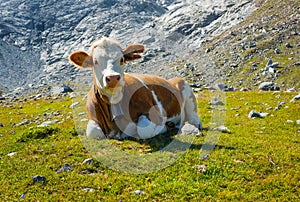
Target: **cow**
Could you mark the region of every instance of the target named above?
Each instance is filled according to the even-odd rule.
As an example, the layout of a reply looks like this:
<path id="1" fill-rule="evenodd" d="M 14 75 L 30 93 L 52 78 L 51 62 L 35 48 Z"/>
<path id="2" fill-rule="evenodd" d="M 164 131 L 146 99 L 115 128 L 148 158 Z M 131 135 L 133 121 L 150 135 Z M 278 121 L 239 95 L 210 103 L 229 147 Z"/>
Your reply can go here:
<path id="1" fill-rule="evenodd" d="M 109 138 L 122 138 L 130 136 L 139 139 L 148 139 L 172 129 L 179 129 L 187 122 L 201 130 L 202 126 L 197 110 L 197 104 L 195 96 L 192 89 L 184 79 L 180 78 L 174 78 L 167 80 L 158 76 L 145 74 L 133 74 L 125 73 L 122 66 L 127 62 L 142 58 L 142 54 L 145 50 L 145 46 L 141 44 L 130 44 L 123 50 L 118 42 L 110 38 L 104 37 L 93 43 L 89 54 L 84 51 L 78 51 L 72 52 L 69 56 L 69 61 L 79 68 L 92 68 L 93 72 L 93 84 L 87 96 L 87 104 L 88 122 L 86 130 L 86 134 L 88 138 L 102 139 Z"/>

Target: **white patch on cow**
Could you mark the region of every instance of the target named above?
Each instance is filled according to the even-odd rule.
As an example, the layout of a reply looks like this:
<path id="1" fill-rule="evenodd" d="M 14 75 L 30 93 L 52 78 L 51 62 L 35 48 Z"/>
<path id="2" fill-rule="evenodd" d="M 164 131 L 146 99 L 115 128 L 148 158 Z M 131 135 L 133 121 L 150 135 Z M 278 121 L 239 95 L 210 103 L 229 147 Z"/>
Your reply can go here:
<path id="1" fill-rule="evenodd" d="M 103 132 L 98 123 L 97 123 L 93 120 L 89 120 L 87 127 L 86 132 L 87 137 L 93 139 L 105 139 L 106 137 Z"/>
<path id="2" fill-rule="evenodd" d="M 109 96 L 108 97 L 111 104 L 116 104 L 120 102 L 122 100 L 123 96 L 123 87 L 117 87 L 119 88 L 115 88 L 113 93 Z"/>
<path id="3" fill-rule="evenodd" d="M 157 96 L 154 91 L 152 91 L 152 95 L 158 107 L 160 114 L 160 115 L 164 120 L 165 122 L 166 119 L 165 114 L 166 114 L 161 102 L 159 101 Z"/>
<path id="4" fill-rule="evenodd" d="M 156 128 L 156 124 L 155 124 L 148 119 L 145 115 L 141 115 L 143 116 L 140 116 L 137 124 L 137 128 L 138 136 L 142 139 L 147 139 L 152 137 L 155 136 L 155 132 L 154 134 Z"/>
<path id="5" fill-rule="evenodd" d="M 187 122 L 197 127 L 202 128 L 202 124 L 197 113 L 197 111 L 195 111 L 195 104 L 192 98 L 193 94 L 193 90 L 192 89 L 187 82 L 185 82 L 183 92 L 182 90 L 182 94 L 184 98 L 183 109 L 184 107 L 184 120 L 189 121 Z M 184 124 L 183 122 L 182 124 Z M 182 114 L 183 116 L 183 113 Z"/>

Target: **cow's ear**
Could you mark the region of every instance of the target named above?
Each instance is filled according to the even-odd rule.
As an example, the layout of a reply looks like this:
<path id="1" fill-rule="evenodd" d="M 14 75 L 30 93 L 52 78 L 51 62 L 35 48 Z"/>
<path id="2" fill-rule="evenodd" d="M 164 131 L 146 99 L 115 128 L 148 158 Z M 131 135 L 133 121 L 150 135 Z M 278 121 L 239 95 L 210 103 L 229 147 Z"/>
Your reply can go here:
<path id="1" fill-rule="evenodd" d="M 142 53 L 145 51 L 145 46 L 141 44 L 130 44 L 132 45 L 128 45 L 123 51 L 124 62 L 132 61 L 133 60 L 142 58 L 143 57 L 139 54 Z"/>
<path id="2" fill-rule="evenodd" d="M 93 65 L 93 60 L 92 56 L 91 56 L 85 52 L 83 51 L 76 51 L 72 53 L 71 53 L 69 57 L 69 61 L 73 63 L 76 66 L 80 68 L 84 68 L 93 67 L 94 63 Z"/>

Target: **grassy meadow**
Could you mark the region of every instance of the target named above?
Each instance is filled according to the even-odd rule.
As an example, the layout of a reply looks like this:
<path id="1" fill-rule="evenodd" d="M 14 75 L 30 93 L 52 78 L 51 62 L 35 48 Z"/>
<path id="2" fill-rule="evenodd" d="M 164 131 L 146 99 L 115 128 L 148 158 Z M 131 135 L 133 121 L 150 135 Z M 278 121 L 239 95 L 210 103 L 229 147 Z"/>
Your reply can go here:
<path id="1" fill-rule="evenodd" d="M 231 132 L 217 133 L 216 139 L 216 145 L 212 151 L 203 156 L 203 146 L 212 130 L 204 131 L 204 136 L 159 136 L 146 141 L 136 141 L 128 139 L 123 141 L 111 140 L 105 141 L 92 150 L 86 144 L 87 140 L 74 128 L 77 122 L 74 118 L 74 110 L 69 107 L 74 101 L 67 97 L 52 99 L 25 99 L 21 98 L 13 102 L 2 101 L 0 108 L 0 121 L 3 125 L 0 129 L 0 201 L 182 201 L 300 201 L 300 155 L 299 144 L 300 126 L 296 122 L 300 117 L 300 101 L 289 102 L 297 93 L 251 91 L 247 92 L 229 92 L 222 95 L 225 106 L 221 107 L 208 104 L 214 95 L 211 91 L 204 91 L 197 94 L 199 112 L 204 126 L 212 128 L 223 123 Z M 264 118 L 248 118 L 247 116 L 251 110 L 270 113 Z M 57 120 L 52 125 L 45 127 L 36 127 L 46 120 Z M 125 172 L 122 165 L 133 168 L 140 166 L 136 172 Z M 170 142 L 178 143 L 175 149 L 165 149 Z M 66 164 L 70 164 L 70 169 L 60 172 L 56 172 Z M 115 148 L 116 153 L 108 147 L 99 148 L 105 144 L 111 145 Z M 126 159 L 127 154 L 132 155 L 136 162 Z M 167 161 L 158 161 L 156 156 L 166 157 Z M 38 175 L 45 177 L 37 181 L 31 178 Z M 94 159 L 91 164 L 82 162 L 89 158 Z M 147 159 L 143 163 L 142 156 L 156 159 L 152 161 Z M 106 156 L 114 160 L 107 162 L 103 160 Z M 147 172 L 148 166 L 153 166 L 152 172 Z M 97 155 L 97 148 L 101 151 L 101 155 Z M 278 107 L 279 102 L 285 103 Z M 119 153 L 123 158 L 118 158 Z M 128 166 L 128 162 L 134 163 Z"/>

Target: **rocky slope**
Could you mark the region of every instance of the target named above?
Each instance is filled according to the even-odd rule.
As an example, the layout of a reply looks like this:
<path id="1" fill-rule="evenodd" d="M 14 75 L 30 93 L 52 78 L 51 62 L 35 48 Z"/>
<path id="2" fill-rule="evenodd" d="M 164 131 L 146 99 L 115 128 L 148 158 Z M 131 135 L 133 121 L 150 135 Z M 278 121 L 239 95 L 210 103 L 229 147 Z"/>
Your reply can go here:
<path id="1" fill-rule="evenodd" d="M 173 65 L 171 61 L 182 60 L 201 48 L 203 43 L 210 40 L 241 22 L 255 10 L 254 0 L 219 0 L 215 1 L 209 0 L 202 1 L 140 0 L 133 1 L 95 0 L 84 2 L 77 0 L 40 0 L 34 1 L 13 0 L 0 3 L 0 54 L 0 90 L 20 94 L 29 90 L 37 90 L 43 88 L 48 88 L 58 83 L 66 83 L 79 77 L 82 78 L 91 74 L 90 71 L 79 71 L 68 63 L 68 54 L 72 51 L 79 49 L 87 50 L 93 41 L 103 36 L 110 36 L 119 40 L 124 46 L 129 43 L 134 42 L 144 43 L 147 47 L 144 59 L 140 64 L 130 68 L 126 71 L 153 73 L 169 77 L 179 74 L 189 74 L 180 66 Z M 213 61 L 205 60 L 204 64 L 214 72 L 215 65 Z M 180 72 L 174 71 L 174 66 Z"/>
<path id="2" fill-rule="evenodd" d="M 192 82 L 204 85 L 207 81 L 203 79 L 213 74 L 229 87 L 233 86 L 229 89 L 240 88 L 246 88 L 257 89 L 263 86 L 263 84 L 270 84 L 270 90 L 275 89 L 296 91 L 300 89 L 300 24 L 300 2 L 291 0 L 278 1 L 262 0 L 256 2 L 256 10 L 242 22 L 224 32 L 213 40 L 203 44 L 203 48 L 193 54 L 190 58 L 198 58 L 194 62 L 198 68 L 197 71 L 188 71 L 186 77 Z M 213 73 L 208 71 L 203 58 L 210 58 L 214 65 L 215 69 Z M 197 77 L 198 73 L 202 77 Z"/>

